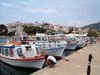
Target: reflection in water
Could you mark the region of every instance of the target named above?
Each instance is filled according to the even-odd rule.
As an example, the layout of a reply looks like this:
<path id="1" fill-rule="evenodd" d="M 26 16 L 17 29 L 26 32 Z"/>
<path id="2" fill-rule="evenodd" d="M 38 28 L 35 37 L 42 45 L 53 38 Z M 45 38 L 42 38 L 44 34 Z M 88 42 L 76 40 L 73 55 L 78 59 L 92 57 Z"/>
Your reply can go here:
<path id="1" fill-rule="evenodd" d="M 32 73 L 33 72 L 37 71 L 37 69 L 29 68 L 24 68 L 14 67 L 4 63 L 0 61 L 0 75 L 28 75 Z"/>

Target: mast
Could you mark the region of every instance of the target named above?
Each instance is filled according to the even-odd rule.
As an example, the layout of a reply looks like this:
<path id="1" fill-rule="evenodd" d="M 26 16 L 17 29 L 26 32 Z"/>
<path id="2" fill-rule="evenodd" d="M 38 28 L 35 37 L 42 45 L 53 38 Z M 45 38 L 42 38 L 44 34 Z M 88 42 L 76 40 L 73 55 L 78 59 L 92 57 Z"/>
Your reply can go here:
<path id="1" fill-rule="evenodd" d="M 73 26 L 73 33 L 75 36 L 75 26 Z"/>

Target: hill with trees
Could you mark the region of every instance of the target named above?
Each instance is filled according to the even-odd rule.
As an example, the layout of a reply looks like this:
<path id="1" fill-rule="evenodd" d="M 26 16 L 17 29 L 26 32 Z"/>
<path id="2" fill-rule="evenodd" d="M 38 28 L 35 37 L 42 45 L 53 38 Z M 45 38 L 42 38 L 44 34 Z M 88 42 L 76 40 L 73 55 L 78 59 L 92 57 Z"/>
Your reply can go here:
<path id="1" fill-rule="evenodd" d="M 91 29 L 100 30 L 100 22 L 96 23 L 95 23 L 84 26 L 83 28 L 90 28 Z"/>

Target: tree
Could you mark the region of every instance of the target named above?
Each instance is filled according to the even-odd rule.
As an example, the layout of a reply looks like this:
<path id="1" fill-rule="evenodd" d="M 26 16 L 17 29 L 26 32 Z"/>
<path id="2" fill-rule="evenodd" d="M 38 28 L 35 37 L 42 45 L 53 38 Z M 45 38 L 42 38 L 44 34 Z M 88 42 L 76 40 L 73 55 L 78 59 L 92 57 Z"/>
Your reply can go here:
<path id="1" fill-rule="evenodd" d="M 8 36 L 12 36 L 16 34 L 14 33 L 17 31 L 12 31 L 8 33 Z"/>
<path id="2" fill-rule="evenodd" d="M 28 34 L 32 34 L 41 33 L 45 33 L 47 30 L 42 27 L 34 26 L 24 26 L 24 29 L 23 30 Z"/>
<path id="3" fill-rule="evenodd" d="M 39 33 L 45 33 L 47 30 L 45 28 L 41 27 L 36 27 L 36 31 Z"/>
<path id="4" fill-rule="evenodd" d="M 3 24 L 0 24 L 0 36 L 7 35 L 8 31 L 7 27 Z"/>
<path id="5" fill-rule="evenodd" d="M 49 35 L 53 35 L 57 32 L 51 29 L 49 29 L 45 32 Z"/>
<path id="6" fill-rule="evenodd" d="M 36 32 L 35 28 L 32 26 L 24 26 L 24 29 L 23 30 L 28 34 L 35 34 Z"/>
<path id="7" fill-rule="evenodd" d="M 89 29 L 87 36 L 92 37 L 97 37 L 98 35 L 96 31 L 90 30 Z"/>

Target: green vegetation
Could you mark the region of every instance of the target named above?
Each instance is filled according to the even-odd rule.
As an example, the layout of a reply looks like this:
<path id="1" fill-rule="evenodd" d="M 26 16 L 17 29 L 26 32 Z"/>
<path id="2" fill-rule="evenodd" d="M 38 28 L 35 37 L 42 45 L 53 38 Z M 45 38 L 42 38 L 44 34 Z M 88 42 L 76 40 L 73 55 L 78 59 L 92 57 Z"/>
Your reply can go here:
<path id="1" fill-rule="evenodd" d="M 8 33 L 8 36 L 12 36 L 15 35 L 15 31 L 12 31 Z"/>
<path id="2" fill-rule="evenodd" d="M 8 34 L 8 30 L 6 26 L 4 24 L 0 24 L 0 36 L 7 35 Z"/>
<path id="3" fill-rule="evenodd" d="M 48 29 L 47 32 L 48 35 L 54 35 L 55 33 L 55 31 L 51 29 Z"/>
<path id="4" fill-rule="evenodd" d="M 90 28 L 91 29 L 100 30 L 100 22 L 96 23 L 95 23 L 84 26 L 83 28 Z"/>
<path id="5" fill-rule="evenodd" d="M 92 37 L 98 37 L 98 35 L 97 31 L 90 30 L 89 29 L 88 34 L 87 36 Z"/>
<path id="6" fill-rule="evenodd" d="M 34 26 L 24 26 L 23 32 L 24 31 L 28 34 L 32 34 L 41 33 L 45 33 L 47 30 L 42 27 Z"/>

